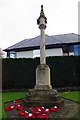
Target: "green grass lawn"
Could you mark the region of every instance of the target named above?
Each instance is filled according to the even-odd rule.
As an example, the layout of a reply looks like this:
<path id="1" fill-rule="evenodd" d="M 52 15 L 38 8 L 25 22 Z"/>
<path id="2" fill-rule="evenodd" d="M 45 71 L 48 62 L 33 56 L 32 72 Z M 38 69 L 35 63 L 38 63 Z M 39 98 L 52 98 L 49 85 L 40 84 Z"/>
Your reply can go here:
<path id="1" fill-rule="evenodd" d="M 2 118 L 6 118 L 6 115 L 4 109 L 4 103 L 6 102 L 13 101 L 13 100 L 22 98 L 26 97 L 26 92 L 4 92 L 6 93 L 2 93 L 2 114 Z M 60 95 L 64 97 L 72 100 L 80 103 L 80 99 L 79 98 L 80 92 L 70 92 L 66 93 L 64 92 L 60 92 Z M 1 104 L 1 99 L 0 102 Z M 0 95 L 1 96 L 1 92 Z M 1 108 L 0 107 L 0 109 L 1 109 Z M 1 98 L 1 97 L 0 97 L 0 98 Z"/>
<path id="2" fill-rule="evenodd" d="M 80 92 L 60 92 L 60 95 L 65 98 L 75 101 L 80 103 Z"/>

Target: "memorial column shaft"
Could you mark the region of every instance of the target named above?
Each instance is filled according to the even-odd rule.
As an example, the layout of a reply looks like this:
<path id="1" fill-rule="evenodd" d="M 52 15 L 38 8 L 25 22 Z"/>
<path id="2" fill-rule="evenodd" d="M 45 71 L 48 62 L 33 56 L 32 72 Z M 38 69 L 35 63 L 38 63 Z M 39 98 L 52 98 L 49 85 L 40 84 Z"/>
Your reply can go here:
<path id="1" fill-rule="evenodd" d="M 41 34 L 41 38 L 40 51 L 40 64 L 46 64 L 46 59 L 45 46 L 45 30 L 43 29 L 40 30 Z"/>

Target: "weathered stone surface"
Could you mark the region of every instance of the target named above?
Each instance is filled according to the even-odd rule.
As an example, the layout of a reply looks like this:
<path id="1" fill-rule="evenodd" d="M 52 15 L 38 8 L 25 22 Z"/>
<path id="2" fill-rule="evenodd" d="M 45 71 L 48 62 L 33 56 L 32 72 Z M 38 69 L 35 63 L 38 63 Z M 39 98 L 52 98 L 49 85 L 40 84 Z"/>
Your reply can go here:
<path id="1" fill-rule="evenodd" d="M 60 101 L 60 97 L 57 92 L 57 91 L 53 89 L 47 90 L 38 90 L 33 89 L 29 90 L 29 97 L 28 95 L 26 99 L 28 99 L 30 101 L 56 101 L 56 103 L 59 99 Z"/>
<path id="2" fill-rule="evenodd" d="M 40 90 L 47 90 L 52 89 L 52 86 L 50 85 L 35 85 L 35 88 L 33 89 Z"/>
<path id="3" fill-rule="evenodd" d="M 23 104 L 27 107 L 35 106 L 33 107 L 38 106 L 43 106 L 49 108 L 52 106 L 56 106 L 55 105 L 59 107 L 63 106 L 64 104 L 64 100 L 62 98 L 59 102 L 59 99 L 56 103 L 56 101 L 46 101 L 42 100 L 42 101 L 37 100 L 35 101 L 31 101 L 24 99 L 23 100 Z"/>
<path id="4" fill-rule="evenodd" d="M 33 105 L 34 106 L 38 106 L 36 105 L 42 106 L 46 106 L 46 105 L 50 107 L 53 105 L 56 105 L 60 106 L 64 105 L 64 100 L 61 98 L 60 97 L 57 91 L 53 89 L 45 90 L 39 90 L 31 89 L 29 90 L 29 94 L 23 101 L 23 103 L 27 106 Z"/>
<path id="5" fill-rule="evenodd" d="M 29 89 L 29 94 L 32 95 L 41 95 L 39 94 L 44 95 L 57 95 L 58 94 L 57 90 L 53 89 L 47 90 L 41 90 Z"/>
<path id="6" fill-rule="evenodd" d="M 41 90 L 47 90 L 52 89 L 52 87 L 50 81 L 50 67 L 49 69 L 48 65 L 44 64 L 40 64 L 40 66 L 39 64 L 36 70 L 36 87 L 35 85 L 34 89 Z"/>

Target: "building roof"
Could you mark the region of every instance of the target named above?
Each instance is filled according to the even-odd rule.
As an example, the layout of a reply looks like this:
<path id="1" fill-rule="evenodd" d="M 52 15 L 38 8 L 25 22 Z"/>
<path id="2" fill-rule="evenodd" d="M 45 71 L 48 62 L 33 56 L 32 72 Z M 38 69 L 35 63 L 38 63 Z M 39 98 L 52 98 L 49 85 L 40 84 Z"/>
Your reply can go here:
<path id="1" fill-rule="evenodd" d="M 79 39 L 80 41 L 80 35 L 72 33 L 68 33 L 70 34 L 65 34 L 55 35 L 51 35 L 53 36 L 46 35 L 46 48 L 49 48 L 54 47 L 52 48 L 57 47 L 61 47 L 62 45 L 69 44 L 76 44 L 74 43 L 79 44 L 80 43 Z M 15 51 L 28 50 L 39 49 L 40 47 L 40 36 L 37 36 L 37 37 L 29 39 L 26 39 L 18 43 L 11 46 L 4 50 L 5 51 Z"/>

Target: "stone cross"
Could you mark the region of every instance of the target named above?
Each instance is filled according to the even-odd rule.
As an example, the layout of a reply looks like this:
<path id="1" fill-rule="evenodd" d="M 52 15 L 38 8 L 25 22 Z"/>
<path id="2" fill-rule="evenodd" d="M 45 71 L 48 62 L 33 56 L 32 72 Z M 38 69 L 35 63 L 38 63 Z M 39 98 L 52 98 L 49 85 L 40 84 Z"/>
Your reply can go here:
<path id="1" fill-rule="evenodd" d="M 48 66 L 47 64 L 46 66 L 46 62 L 45 47 L 45 31 L 47 20 L 47 19 L 44 14 L 43 7 L 43 5 L 41 5 L 41 10 L 39 18 L 37 19 L 37 23 L 39 26 L 39 28 L 41 33 L 41 37 L 40 52 L 40 66 L 39 64 L 36 70 L 36 82 L 35 89 L 40 90 L 47 90 L 52 89 L 52 87 L 50 81 L 50 70 Z"/>
<path id="2" fill-rule="evenodd" d="M 40 51 L 40 64 L 46 64 L 46 60 L 45 49 L 45 31 L 47 20 L 47 19 L 44 14 L 43 7 L 43 5 L 41 5 L 41 9 L 40 16 L 37 20 L 37 25 L 38 23 L 41 34 L 41 38 Z"/>

